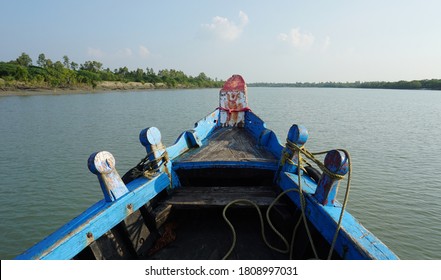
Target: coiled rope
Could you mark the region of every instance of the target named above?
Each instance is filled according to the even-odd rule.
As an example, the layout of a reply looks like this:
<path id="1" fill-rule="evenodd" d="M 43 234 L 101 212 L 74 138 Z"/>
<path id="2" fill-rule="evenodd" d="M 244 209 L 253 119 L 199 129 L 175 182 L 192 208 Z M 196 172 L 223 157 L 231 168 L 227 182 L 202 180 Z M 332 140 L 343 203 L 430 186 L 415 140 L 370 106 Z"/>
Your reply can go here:
<path id="1" fill-rule="evenodd" d="M 294 242 L 297 230 L 302 220 L 303 220 L 308 238 L 310 242 L 312 250 L 316 259 L 319 259 L 317 252 L 314 245 L 312 236 L 310 232 L 306 217 L 305 210 L 306 205 L 301 182 L 301 172 L 303 163 L 310 164 L 302 159 L 301 154 L 305 155 L 309 159 L 313 161 L 321 170 L 332 178 L 339 180 L 343 179 L 345 175 L 336 174 L 328 170 L 325 165 L 314 156 L 328 153 L 330 151 L 325 151 L 313 153 L 309 152 L 306 148 L 297 146 L 296 144 L 287 139 L 286 149 L 290 149 L 294 153 L 298 153 L 298 188 L 294 188 L 288 189 L 279 194 L 273 201 L 268 208 L 266 212 L 266 217 L 268 224 L 270 227 L 282 241 L 286 248 L 284 249 L 277 248 L 271 245 L 266 238 L 263 217 L 260 209 L 256 203 L 247 199 L 239 199 L 232 201 L 225 206 L 223 210 L 223 217 L 226 222 L 232 231 L 233 239 L 232 244 L 230 248 L 223 258 L 223 260 L 227 259 L 233 251 L 236 244 L 236 235 L 235 228 L 229 220 L 226 215 L 227 210 L 234 204 L 243 203 L 249 204 L 255 207 L 259 216 L 262 237 L 266 245 L 273 250 L 282 253 L 290 253 L 289 257 L 291 260 L 294 249 Z M 289 192 L 295 192 L 299 193 L 301 207 L 301 216 L 294 227 L 291 242 L 288 242 L 280 232 L 275 227 L 272 223 L 269 214 L 272 208 L 280 198 Z M 352 167 L 350 153 L 343 149 L 338 149 L 347 155 L 348 165 L 348 172 L 347 185 L 340 215 L 330 248 L 327 260 L 331 259 L 332 255 L 337 239 L 340 230 L 343 217 L 348 200 L 349 195 Z M 289 157 L 288 159 L 289 154 L 285 152 L 282 162 L 287 161 L 293 164 L 295 164 Z"/>
<path id="2" fill-rule="evenodd" d="M 300 154 L 304 155 L 309 159 L 313 161 L 321 170 L 329 176 L 334 179 L 341 180 L 346 176 L 331 172 L 322 162 L 318 160 L 315 156 L 328 153 L 331 150 L 312 153 L 307 150 L 304 146 L 300 147 L 288 139 L 287 140 L 286 148 L 290 149 L 293 152 L 297 152 L 299 159 L 299 165 L 301 166 L 302 162 Z M 348 171 L 347 184 L 344 198 L 341 211 L 337 225 L 335 234 L 334 234 L 330 249 L 328 256 L 328 259 L 330 259 L 332 255 L 341 226 L 342 221 L 347 204 L 349 196 L 350 187 L 352 170 L 352 162 L 350 154 L 347 150 L 343 149 L 336 149 L 344 152 L 347 157 L 348 167 Z M 298 181 L 299 189 L 301 188 L 300 175 L 300 168 L 298 168 Z"/>
<path id="3" fill-rule="evenodd" d="M 270 244 L 266 237 L 265 233 L 264 220 L 260 209 L 256 203 L 250 200 L 246 199 L 239 199 L 232 201 L 224 207 L 223 213 L 223 217 L 226 222 L 232 231 L 233 239 L 231 247 L 222 259 L 224 260 L 228 258 L 234 249 L 237 241 L 235 229 L 234 227 L 227 217 L 226 214 L 227 211 L 232 205 L 240 203 L 246 203 L 251 205 L 255 207 L 259 216 L 262 237 L 266 245 L 271 249 L 277 252 L 284 254 L 290 252 L 290 259 L 292 259 L 293 247 L 294 240 L 297 229 L 299 225 L 303 218 L 299 219 L 293 231 L 293 235 L 290 244 L 286 239 L 275 227 L 271 221 L 269 214 L 272 208 L 282 196 L 289 192 L 296 192 L 301 193 L 297 188 L 291 188 L 279 194 L 273 201 L 268 208 L 266 212 L 266 219 L 270 228 L 271 228 L 276 235 L 280 238 L 284 245 L 286 249 L 281 249 L 274 246 Z M 311 234 L 307 230 L 309 239 L 312 240 Z M 315 256 L 316 254 L 314 250 Z"/>
<path id="4" fill-rule="evenodd" d="M 168 176 L 172 185 L 172 177 L 167 167 L 167 163 L 169 162 L 169 157 L 166 148 L 162 143 L 157 148 L 157 150 L 149 152 L 131 171 L 131 175 L 134 179 L 140 176 L 144 176 L 150 180 L 154 178 L 161 169 L 164 165 L 164 171 Z M 149 158 L 158 150 L 165 150 L 159 157 L 152 159 Z"/>

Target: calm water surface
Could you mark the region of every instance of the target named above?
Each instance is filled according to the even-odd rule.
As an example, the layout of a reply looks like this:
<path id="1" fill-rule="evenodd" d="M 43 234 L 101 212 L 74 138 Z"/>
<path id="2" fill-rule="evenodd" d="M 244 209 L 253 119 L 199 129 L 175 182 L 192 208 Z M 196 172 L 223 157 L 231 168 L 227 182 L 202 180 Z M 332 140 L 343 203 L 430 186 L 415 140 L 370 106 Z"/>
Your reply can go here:
<path id="1" fill-rule="evenodd" d="M 141 92 L 119 92 L 46 96 L 20 96 L 0 97 L 0 259 L 11 259 L 83 211 L 103 196 L 96 177 L 87 170 L 87 159 L 92 152 L 103 150 L 109 151 L 116 157 L 116 165 L 121 175 L 143 158 L 145 151 L 138 141 L 139 130 L 154 125 L 161 130 L 164 144 L 171 145 L 182 131 L 193 127 L 194 123 L 216 108 L 218 101 L 218 89 L 204 90 L 161 90 Z M 366 227 L 376 235 L 402 259 L 441 259 L 441 178 L 440 174 L 441 160 L 441 91 L 409 91 L 387 90 L 273 88 L 249 88 L 249 105 L 284 142 L 289 127 L 294 123 L 306 125 L 310 135 L 307 146 L 312 151 L 344 147 L 351 152 L 353 163 L 353 178 L 348 209 Z"/>

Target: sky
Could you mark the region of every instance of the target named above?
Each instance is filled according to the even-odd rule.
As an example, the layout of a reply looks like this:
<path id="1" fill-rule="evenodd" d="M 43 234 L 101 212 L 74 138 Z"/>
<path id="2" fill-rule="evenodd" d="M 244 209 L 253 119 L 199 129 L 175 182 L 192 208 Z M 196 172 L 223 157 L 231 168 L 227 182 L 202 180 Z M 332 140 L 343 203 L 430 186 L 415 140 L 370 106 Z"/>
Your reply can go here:
<path id="1" fill-rule="evenodd" d="M 94 60 L 103 63 L 104 68 L 115 69 L 126 66 L 131 70 L 152 68 L 156 71 L 164 69 L 180 70 L 188 75 L 195 76 L 202 72 L 210 77 L 225 80 L 233 74 L 241 74 L 247 82 L 321 82 L 388 81 L 434 79 L 441 79 L 441 1 L 437 0 L 327 0 L 284 0 L 280 1 L 220 0 L 205 1 L 199 0 L 124 0 L 0 0 L 0 61 L 14 60 L 23 52 L 28 53 L 35 65 L 39 54 L 43 53 L 53 61 L 62 60 L 64 54 L 78 64 Z"/>

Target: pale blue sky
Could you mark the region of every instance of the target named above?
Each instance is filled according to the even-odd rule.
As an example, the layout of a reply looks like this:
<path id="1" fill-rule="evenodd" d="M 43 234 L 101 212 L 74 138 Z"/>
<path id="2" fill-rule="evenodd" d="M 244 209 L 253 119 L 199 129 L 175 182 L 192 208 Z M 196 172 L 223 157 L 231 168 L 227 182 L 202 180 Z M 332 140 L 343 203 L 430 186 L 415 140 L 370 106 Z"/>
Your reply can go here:
<path id="1" fill-rule="evenodd" d="M 16 59 L 23 52 L 28 53 L 35 63 L 39 54 L 43 53 L 53 61 L 62 60 L 63 54 L 79 64 L 89 60 L 101 61 L 104 67 L 112 69 L 126 66 L 133 71 L 137 68 L 170 69 L 182 70 L 189 75 L 198 75 L 201 71 L 213 78 L 226 79 L 233 74 L 242 74 L 247 82 L 397 81 L 402 80 L 441 78 L 441 1 L 409 0 L 333 0 L 252 1 L 248 0 L 200 1 L 192 0 L 181 1 L 119 0 L 77 0 L 73 1 L 49 0 L 0 0 L 0 62 Z"/>

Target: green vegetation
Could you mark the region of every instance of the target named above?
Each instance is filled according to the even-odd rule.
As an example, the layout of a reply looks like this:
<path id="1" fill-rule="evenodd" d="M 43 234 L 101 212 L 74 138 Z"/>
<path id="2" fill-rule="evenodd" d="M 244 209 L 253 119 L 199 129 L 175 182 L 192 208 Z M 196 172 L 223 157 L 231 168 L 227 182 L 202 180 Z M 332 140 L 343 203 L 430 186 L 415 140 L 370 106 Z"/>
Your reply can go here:
<path id="1" fill-rule="evenodd" d="M 155 72 L 152 68 L 138 69 L 131 71 L 126 67 L 121 67 L 112 71 L 108 68 L 104 69 L 102 63 L 97 61 L 87 61 L 80 65 L 70 60 L 66 54 L 61 61 L 54 62 L 42 53 L 38 57 L 35 65 L 28 54 L 23 53 L 16 59 L 9 62 L 0 62 L 0 90 L 6 90 L 75 89 L 86 90 L 98 88 L 107 89 L 135 89 L 158 88 L 207 88 L 212 87 L 221 88 L 225 81 L 208 78 L 204 72 L 195 77 L 189 76 L 181 71 L 170 69 L 166 69 Z M 405 81 L 391 82 L 346 82 L 296 83 L 252 83 L 247 85 L 251 87 L 314 87 L 337 88 L 363 88 L 386 89 L 420 89 L 441 90 L 441 79 Z"/>
<path id="2" fill-rule="evenodd" d="M 348 82 L 344 83 L 340 82 L 333 82 L 311 83 L 256 83 L 248 84 L 248 86 L 253 87 L 312 87 L 335 88 L 360 88 L 383 89 L 422 89 L 437 90 L 441 90 L 441 79 L 431 79 L 429 80 L 400 81 L 396 82 L 378 82 L 380 81 L 372 82 Z"/>
<path id="3" fill-rule="evenodd" d="M 39 55 L 35 65 L 32 64 L 32 60 L 28 54 L 22 53 L 17 59 L 9 62 L 0 62 L 0 90 L 6 90 L 71 89 L 93 89 L 98 87 L 102 84 L 106 84 L 106 89 L 112 89 L 112 85 L 114 89 L 129 88 L 196 88 L 219 87 L 223 86 L 223 81 L 214 80 L 201 73 L 195 77 L 189 76 L 181 71 L 171 69 L 161 70 L 156 73 L 153 69 L 149 68 L 131 71 L 126 67 L 121 67 L 112 71 L 108 68 L 103 70 L 103 63 L 96 61 L 87 61 L 80 65 L 70 60 L 68 56 L 63 56 L 62 62 L 58 61 L 54 62 L 46 57 L 43 53 Z"/>

